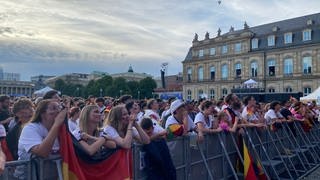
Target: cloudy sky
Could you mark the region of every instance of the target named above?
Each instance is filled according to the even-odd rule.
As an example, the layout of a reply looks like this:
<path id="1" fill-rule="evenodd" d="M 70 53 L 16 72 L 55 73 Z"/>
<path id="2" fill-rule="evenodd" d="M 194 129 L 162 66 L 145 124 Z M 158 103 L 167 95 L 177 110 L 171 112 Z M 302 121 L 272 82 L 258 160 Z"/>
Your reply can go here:
<path id="1" fill-rule="evenodd" d="M 95 71 L 101 71 L 111 73 L 126 72 L 131 63 L 135 72 L 144 72 L 156 76 L 160 76 L 160 67 L 162 63 L 168 62 L 168 74 L 175 74 L 182 71 L 181 61 L 185 58 L 195 33 L 199 33 L 199 40 L 203 39 L 206 31 L 210 32 L 210 37 L 216 36 L 217 28 L 221 28 L 223 33 L 227 32 L 232 25 L 236 30 L 242 28 L 245 20 L 250 27 L 281 20 L 320 12 L 320 0 L 222 0 L 220 5 L 217 0 L 0 0 L 0 64 L 5 72 L 12 72 L 21 73 L 21 80 L 30 80 L 30 76 L 39 75 L 58 75 L 71 72 L 88 73 Z"/>

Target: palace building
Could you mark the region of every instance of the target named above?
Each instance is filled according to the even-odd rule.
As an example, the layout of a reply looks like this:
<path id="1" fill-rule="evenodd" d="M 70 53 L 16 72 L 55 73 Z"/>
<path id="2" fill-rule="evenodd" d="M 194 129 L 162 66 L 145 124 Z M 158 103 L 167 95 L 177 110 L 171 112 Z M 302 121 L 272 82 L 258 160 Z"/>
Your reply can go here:
<path id="1" fill-rule="evenodd" d="M 235 30 L 232 26 L 228 33 L 222 34 L 219 28 L 217 36 L 210 38 L 208 31 L 203 40 L 199 40 L 196 33 L 183 64 L 183 93 L 184 99 L 197 99 L 204 96 L 210 98 L 218 99 L 232 92 L 236 92 L 242 89 L 252 88 L 264 93 L 297 92 L 302 92 L 305 96 L 319 87 L 320 83 L 320 13 L 309 15 L 253 27 L 249 27 L 245 22 L 242 30 Z M 254 80 L 257 83 L 248 88 L 244 82 L 250 79 Z"/>

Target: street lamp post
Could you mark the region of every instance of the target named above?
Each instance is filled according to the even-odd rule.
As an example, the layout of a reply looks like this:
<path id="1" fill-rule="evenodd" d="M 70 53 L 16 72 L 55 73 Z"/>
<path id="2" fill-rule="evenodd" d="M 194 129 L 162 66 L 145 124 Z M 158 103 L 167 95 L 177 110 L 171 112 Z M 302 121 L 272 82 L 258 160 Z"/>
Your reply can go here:
<path id="1" fill-rule="evenodd" d="M 120 92 L 120 98 L 122 95 L 122 89 L 118 92 Z"/>
<path id="2" fill-rule="evenodd" d="M 102 97 L 102 91 L 103 91 L 101 87 L 100 89 L 100 97 Z"/>
<path id="3" fill-rule="evenodd" d="M 140 100 L 140 91 L 138 89 L 138 100 Z"/>

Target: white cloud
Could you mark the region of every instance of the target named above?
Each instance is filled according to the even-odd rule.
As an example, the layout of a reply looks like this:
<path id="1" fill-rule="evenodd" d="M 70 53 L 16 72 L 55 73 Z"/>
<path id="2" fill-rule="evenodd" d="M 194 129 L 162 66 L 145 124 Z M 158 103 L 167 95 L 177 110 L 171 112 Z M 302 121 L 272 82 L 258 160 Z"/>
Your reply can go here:
<path id="1" fill-rule="evenodd" d="M 210 32 L 211 37 L 216 35 L 216 31 L 220 26 L 225 33 L 232 25 L 237 29 L 242 28 L 245 20 L 252 26 L 309 14 L 318 12 L 320 2 L 313 0 L 306 2 L 295 0 L 272 1 L 256 0 L 232 0 L 224 1 L 219 5 L 216 0 L 206 0 L 202 1 L 190 0 L 136 0 L 128 1 L 106 0 L 1 0 L 0 4 L 0 63 L 6 71 L 19 72 L 26 80 L 30 75 L 45 74 L 57 74 L 69 72 L 90 72 L 94 70 L 103 70 L 111 73 L 127 71 L 129 64 L 133 65 L 135 71 L 148 73 L 158 76 L 161 62 L 169 62 L 169 73 L 174 74 L 182 70 L 181 61 L 185 58 L 195 32 L 199 34 L 199 39 L 203 38 L 206 31 Z M 22 64 L 25 68 L 21 70 L 17 70 L 17 64 Z"/>

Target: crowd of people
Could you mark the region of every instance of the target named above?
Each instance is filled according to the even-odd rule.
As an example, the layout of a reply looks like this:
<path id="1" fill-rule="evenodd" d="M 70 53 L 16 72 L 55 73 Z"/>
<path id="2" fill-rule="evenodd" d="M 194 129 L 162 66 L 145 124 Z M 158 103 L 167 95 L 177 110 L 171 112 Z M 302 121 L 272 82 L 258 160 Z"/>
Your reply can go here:
<path id="1" fill-rule="evenodd" d="M 201 99 L 197 101 L 188 101 L 172 98 L 168 100 L 154 99 L 135 100 L 129 95 L 124 95 L 117 99 L 106 97 L 97 97 L 90 96 L 86 99 L 77 97 L 61 96 L 58 91 L 53 90 L 48 92 L 42 97 L 34 99 L 23 97 L 14 99 L 5 95 L 0 95 L 0 132 L 1 140 L 0 163 L 0 173 L 4 170 L 6 161 L 30 159 L 31 154 L 42 157 L 47 157 L 51 154 L 59 153 L 59 143 L 57 139 L 60 129 L 67 116 L 69 130 L 89 155 L 93 155 L 104 148 L 114 149 L 118 147 L 130 149 L 133 142 L 148 144 L 153 141 L 173 138 L 179 136 L 184 136 L 191 132 L 197 133 L 197 139 L 200 144 L 206 134 L 217 133 L 224 131 L 236 133 L 241 133 L 241 127 L 251 127 L 266 128 L 270 126 L 276 128 L 283 122 L 301 121 L 304 131 L 309 130 L 318 120 L 320 112 L 315 102 L 302 103 L 293 97 L 283 102 L 273 101 L 269 103 L 256 102 L 254 96 L 248 96 L 241 100 L 234 94 L 230 94 L 219 100 L 211 100 Z"/>

